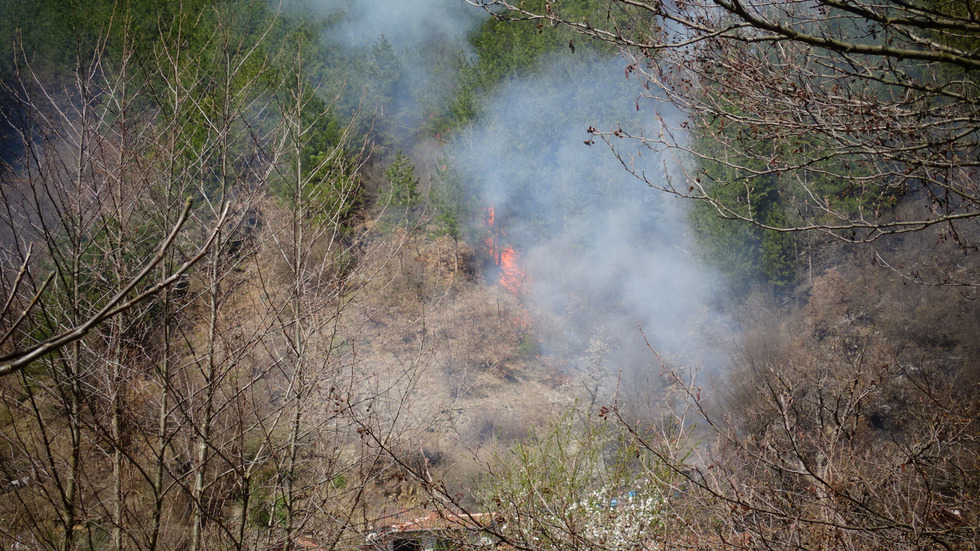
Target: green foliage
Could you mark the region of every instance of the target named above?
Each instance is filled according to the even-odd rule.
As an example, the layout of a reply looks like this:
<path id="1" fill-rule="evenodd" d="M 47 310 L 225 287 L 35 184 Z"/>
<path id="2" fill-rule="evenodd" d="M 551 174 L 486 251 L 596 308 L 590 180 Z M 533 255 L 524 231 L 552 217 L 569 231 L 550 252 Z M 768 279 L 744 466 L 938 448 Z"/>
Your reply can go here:
<path id="1" fill-rule="evenodd" d="M 611 46 L 589 40 L 566 28 L 546 26 L 532 22 L 490 18 L 480 27 L 470 40 L 477 56 L 470 60 L 461 58 L 456 61 L 459 83 L 447 105 L 436 117 L 431 126 L 435 132 L 444 133 L 450 129 L 460 128 L 477 117 L 481 109 L 481 99 L 507 81 L 529 76 L 542 69 L 539 62 L 545 55 L 560 51 L 573 52 L 577 55 L 592 54 L 612 55 L 615 51 Z M 544 12 L 546 3 L 559 13 L 574 20 L 607 21 L 612 16 L 607 3 L 594 0 L 565 0 L 558 2 L 547 2 L 543 0 L 530 0 L 522 4 L 527 10 Z"/>
<path id="2" fill-rule="evenodd" d="M 283 498 L 279 497 L 273 502 L 272 498 L 268 489 L 264 488 L 254 490 L 251 498 L 253 502 L 249 505 L 248 518 L 249 524 L 256 528 L 269 528 L 275 526 L 281 526 L 285 523 L 287 516 L 287 509 Z"/>
<path id="3" fill-rule="evenodd" d="M 724 218 L 715 207 L 705 202 L 698 202 L 693 205 L 689 212 L 689 220 L 701 246 L 701 250 L 706 259 L 727 275 L 729 291 L 736 297 L 745 297 L 756 285 L 765 284 L 778 291 L 788 291 L 797 280 L 799 267 L 795 264 L 796 234 L 769 231 L 743 221 Z M 769 205 L 761 220 L 765 223 L 776 225 L 785 222 L 785 216 L 777 205 Z M 740 203 L 738 198 L 733 198 L 730 204 L 737 207 Z M 728 191 L 731 187 L 720 187 L 713 192 Z"/>
<path id="4" fill-rule="evenodd" d="M 279 92 L 281 104 L 299 101 L 302 105 L 298 117 L 298 126 L 304 130 L 301 135 L 291 136 L 298 141 L 300 174 L 296 175 L 295 162 L 283 162 L 282 178 L 270 182 L 270 193 L 290 208 L 294 207 L 298 199 L 302 200 L 305 212 L 311 217 L 330 223 L 338 223 L 343 227 L 348 225 L 362 205 L 363 195 L 355 173 L 356 155 L 346 149 L 339 120 L 328 104 L 307 86 L 304 92 L 286 90 Z M 301 74 L 289 77 L 288 82 L 302 82 L 308 75 Z"/>
<path id="5" fill-rule="evenodd" d="M 718 91 L 708 88 L 705 94 L 714 94 L 714 104 L 732 116 L 714 116 L 693 121 L 692 147 L 696 155 L 695 168 L 704 191 L 716 204 L 700 203 L 691 210 L 691 220 L 709 259 L 727 274 L 737 295 L 743 296 L 750 287 L 762 283 L 780 292 L 788 292 L 796 282 L 802 267 L 797 265 L 798 239 L 795 233 L 774 231 L 760 226 L 783 229 L 816 225 L 848 225 L 852 219 L 877 218 L 896 205 L 903 191 L 903 186 L 883 186 L 872 178 L 872 174 L 894 174 L 899 181 L 900 168 L 861 149 L 842 152 L 831 136 L 816 134 L 801 136 L 788 131 L 784 134 L 757 115 L 743 115 L 740 100 L 736 91 Z"/>
<path id="6" fill-rule="evenodd" d="M 525 359 L 532 359 L 540 355 L 540 345 L 537 339 L 532 334 L 525 334 L 520 337 L 517 348 L 517 351 L 520 356 Z"/>
<path id="7" fill-rule="evenodd" d="M 16 48 L 20 47 L 42 75 L 70 74 L 76 65 L 77 53 L 91 51 L 98 45 L 98 38 L 120 14 L 113 2 L 102 0 L 82 0 L 71 2 L 56 0 L 8 0 L 0 4 L 0 66 L 6 81 L 12 74 Z"/>
<path id="8" fill-rule="evenodd" d="M 630 549 L 639 545 L 663 524 L 668 483 L 674 476 L 658 461 L 641 451 L 621 426 L 573 409 L 554 420 L 543 434 L 532 435 L 528 442 L 519 444 L 500 459 L 502 467 L 494 472 L 482 497 L 488 506 L 510 519 L 506 535 L 518 544 L 529 544 L 538 549 Z"/>
<path id="9" fill-rule="evenodd" d="M 372 82 L 374 91 L 384 103 L 390 103 L 399 94 L 399 86 L 402 79 L 401 65 L 391 44 L 386 37 L 382 36 L 372 47 L 370 61 L 370 69 L 372 73 Z"/>
<path id="10" fill-rule="evenodd" d="M 371 107 L 375 110 L 376 122 L 376 134 L 383 143 L 390 144 L 395 143 L 402 131 L 399 124 L 405 116 L 404 109 L 406 87 L 402 70 L 402 61 L 386 37 L 382 36 L 373 46 L 367 59 L 366 86 L 370 93 Z"/>
<path id="11" fill-rule="evenodd" d="M 489 89 L 504 80 L 525 76 L 533 71 L 536 63 L 543 55 L 560 50 L 567 50 L 574 53 L 584 50 L 597 50 L 612 54 L 611 47 L 587 41 L 580 35 L 564 27 L 549 27 L 530 21 L 509 21 L 505 19 L 489 19 L 470 41 L 479 55 L 473 70 L 479 81 L 477 88 Z M 572 21 L 592 20 L 606 20 L 608 14 L 608 3 L 594 0 L 564 0 L 560 2 L 549 2 L 545 0 L 530 0 L 521 4 L 523 8 L 533 12 L 545 13 L 546 4 L 560 16 Z"/>
<path id="12" fill-rule="evenodd" d="M 415 167 L 400 150 L 393 162 L 384 172 L 388 188 L 389 201 L 391 205 L 410 210 L 419 206 L 421 198 L 421 191 L 419 187 L 420 180 L 415 177 Z"/>
<path id="13" fill-rule="evenodd" d="M 444 157 L 438 161 L 432 189 L 430 193 L 430 201 L 435 212 L 435 221 L 447 235 L 455 241 L 462 239 L 466 221 L 474 218 L 473 198 L 465 187 L 459 172 L 452 167 L 449 159 Z"/>
<path id="14" fill-rule="evenodd" d="M 694 204 L 690 211 L 690 219 L 692 227 L 700 245 L 700 249 L 705 258 L 727 276 L 729 289 L 737 296 L 746 296 L 754 284 L 761 282 L 761 273 L 759 266 L 762 233 L 760 229 L 745 223 L 722 218 L 712 206 L 706 203 L 700 202 Z"/>

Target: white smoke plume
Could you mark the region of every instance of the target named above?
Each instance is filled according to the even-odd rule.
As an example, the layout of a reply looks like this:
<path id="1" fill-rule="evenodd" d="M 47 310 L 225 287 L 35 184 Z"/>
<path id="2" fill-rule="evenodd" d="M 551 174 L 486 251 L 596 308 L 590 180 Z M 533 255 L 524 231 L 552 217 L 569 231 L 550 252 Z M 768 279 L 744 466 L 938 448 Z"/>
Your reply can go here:
<path id="1" fill-rule="evenodd" d="M 370 91 L 368 103 L 360 106 L 373 113 L 389 142 L 399 148 L 408 147 L 404 140 L 411 137 L 454 88 L 454 72 L 462 61 L 474 55 L 468 38 L 488 14 L 460 0 L 284 0 L 287 13 L 314 14 L 328 22 L 322 40 L 334 53 L 333 65 L 347 65 L 349 83 L 365 83 Z M 359 89 L 347 89 L 348 93 L 359 96 L 364 92 Z M 336 51 L 345 51 L 346 55 L 336 55 Z"/>
<path id="2" fill-rule="evenodd" d="M 323 13 L 340 15 L 337 24 L 331 28 L 326 39 L 353 48 L 368 48 L 384 35 L 396 48 L 410 50 L 419 45 L 437 41 L 464 44 L 470 31 L 484 19 L 486 13 L 458 0 L 293 0 L 299 4 L 304 5 Z"/>
<path id="3" fill-rule="evenodd" d="M 632 376 L 646 376 L 657 361 L 644 342 L 640 327 L 655 349 L 679 362 L 707 361 L 708 342 L 702 336 L 703 321 L 714 316 L 708 305 L 715 284 L 709 270 L 699 261 L 687 224 L 683 201 L 650 189 L 628 173 L 602 141 L 588 147 L 588 127 L 656 133 L 657 116 L 675 120 L 679 115 L 668 106 L 638 99 L 642 90 L 636 81 L 625 78 L 622 59 L 580 52 L 557 54 L 542 60 L 536 77 L 511 83 L 494 95 L 484 117 L 455 141 L 453 156 L 482 201 L 494 208 L 496 222 L 524 263 L 527 280 L 524 288 L 532 308 L 564 324 L 562 335 L 542 344 L 546 351 L 568 355 L 581 371 L 589 370 L 588 348 L 599 343 L 606 352 L 606 368 Z M 636 166 L 654 179 L 676 169 L 677 160 L 669 155 L 640 150 Z"/>

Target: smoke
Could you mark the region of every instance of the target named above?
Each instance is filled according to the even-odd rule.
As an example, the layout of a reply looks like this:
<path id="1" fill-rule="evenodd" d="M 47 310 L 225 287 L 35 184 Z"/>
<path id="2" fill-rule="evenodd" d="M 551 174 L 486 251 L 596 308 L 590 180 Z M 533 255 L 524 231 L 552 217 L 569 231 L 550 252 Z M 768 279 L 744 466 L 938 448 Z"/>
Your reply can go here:
<path id="1" fill-rule="evenodd" d="M 599 366 L 632 376 L 648 375 L 657 358 L 647 349 L 643 334 L 658 352 L 678 362 L 705 361 L 704 351 L 710 348 L 700 329 L 712 313 L 708 305 L 716 282 L 695 254 L 682 201 L 649 188 L 628 173 L 602 141 L 588 147 L 587 127 L 628 130 L 632 133 L 657 132 L 657 112 L 674 127 L 679 116 L 670 106 L 636 103 L 642 91 L 638 82 L 624 78 L 625 61 L 596 54 L 584 55 L 559 53 L 542 60 L 538 76 L 509 84 L 494 96 L 480 121 L 454 141 L 452 153 L 480 201 L 494 208 L 496 221 L 509 243 L 523 259 L 527 279 L 525 290 L 531 309 L 561 328 L 557 331 L 544 331 L 543 350 L 566 356 L 577 369 L 587 372 Z M 635 149 L 637 167 L 650 178 L 666 177 L 678 161 L 667 154 Z"/>
<path id="2" fill-rule="evenodd" d="M 326 65 L 346 73 L 347 92 L 353 96 L 348 100 L 355 104 L 367 91 L 367 112 L 377 112 L 377 121 L 387 141 L 402 146 L 405 139 L 413 136 L 428 116 L 438 110 L 446 96 L 454 87 L 453 78 L 458 67 L 474 54 L 467 38 L 487 16 L 486 12 L 457 0 L 285 0 L 287 12 L 318 16 L 324 19 L 327 26 L 322 39 L 333 55 Z"/>
<path id="3" fill-rule="evenodd" d="M 458 46 L 465 44 L 468 33 L 481 22 L 486 13 L 457 0 L 294 0 L 292 4 L 299 9 L 308 9 L 327 16 L 335 16 L 335 23 L 326 35 L 327 40 L 353 49 L 369 48 L 384 35 L 396 48 L 409 52 L 421 45 L 437 42 L 449 43 Z"/>

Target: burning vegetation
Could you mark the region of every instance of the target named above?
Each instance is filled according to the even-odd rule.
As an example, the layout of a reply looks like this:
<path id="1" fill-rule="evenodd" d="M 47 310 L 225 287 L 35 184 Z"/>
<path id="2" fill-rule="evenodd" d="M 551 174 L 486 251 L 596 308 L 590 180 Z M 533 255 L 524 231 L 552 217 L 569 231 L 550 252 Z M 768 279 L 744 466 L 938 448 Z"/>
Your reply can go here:
<path id="1" fill-rule="evenodd" d="M 521 296 L 526 284 L 528 283 L 527 276 L 521 265 L 521 260 L 514 247 L 507 244 L 505 232 L 497 224 L 494 207 L 490 206 L 484 210 L 487 229 L 487 235 L 485 242 L 489 256 L 498 273 L 497 278 L 498 283 L 516 296 Z"/>

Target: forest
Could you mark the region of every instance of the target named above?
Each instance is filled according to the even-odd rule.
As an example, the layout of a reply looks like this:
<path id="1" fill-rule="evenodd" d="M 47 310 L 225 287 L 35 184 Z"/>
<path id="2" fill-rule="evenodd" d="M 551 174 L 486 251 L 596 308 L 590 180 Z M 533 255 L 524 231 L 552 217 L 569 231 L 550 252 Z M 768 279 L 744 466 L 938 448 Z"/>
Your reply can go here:
<path id="1" fill-rule="evenodd" d="M 980 547 L 980 7 L 972 0 L 210 0 L 5 0 L 0 3 L 0 550 L 589 550 L 972 550 Z"/>

